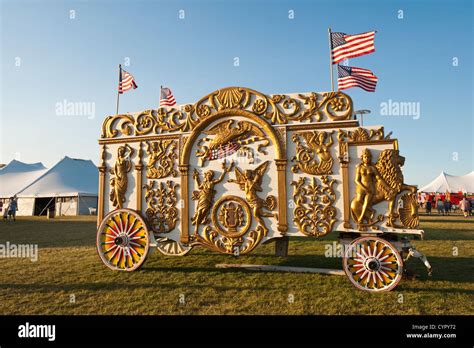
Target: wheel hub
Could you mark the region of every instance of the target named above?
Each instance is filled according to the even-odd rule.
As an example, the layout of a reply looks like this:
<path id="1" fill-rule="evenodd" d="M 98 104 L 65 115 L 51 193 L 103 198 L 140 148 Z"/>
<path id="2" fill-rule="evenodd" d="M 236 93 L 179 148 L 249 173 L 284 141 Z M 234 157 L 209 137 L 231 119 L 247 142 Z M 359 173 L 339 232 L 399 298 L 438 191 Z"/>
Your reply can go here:
<path id="1" fill-rule="evenodd" d="M 380 262 L 375 258 L 368 258 L 366 262 L 366 269 L 367 269 L 373 272 L 379 270 L 380 266 Z"/>
<path id="2" fill-rule="evenodd" d="M 118 235 L 114 240 L 115 245 L 122 246 L 127 246 L 129 241 L 127 235 Z"/>

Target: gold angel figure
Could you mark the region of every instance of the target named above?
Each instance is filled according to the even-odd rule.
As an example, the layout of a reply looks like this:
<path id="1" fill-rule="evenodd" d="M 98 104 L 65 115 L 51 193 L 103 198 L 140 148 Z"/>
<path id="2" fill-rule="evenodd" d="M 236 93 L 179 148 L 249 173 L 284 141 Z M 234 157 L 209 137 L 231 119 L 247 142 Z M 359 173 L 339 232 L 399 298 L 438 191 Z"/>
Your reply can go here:
<path id="1" fill-rule="evenodd" d="M 125 195 L 127 188 L 128 182 L 127 173 L 131 170 L 132 164 L 130 158 L 133 154 L 134 150 L 127 144 L 119 147 L 117 151 L 117 159 L 114 168 L 109 169 L 111 174 L 116 176 L 110 179 L 111 190 L 110 195 L 110 199 L 114 207 L 118 208 L 122 208 L 125 201 Z"/>
<path id="2" fill-rule="evenodd" d="M 232 161 L 227 168 L 226 163 L 224 159 L 222 166 L 223 171 L 219 178 L 214 179 L 215 173 L 213 170 L 209 170 L 204 173 L 202 181 L 201 181 L 198 170 L 194 169 L 193 174 L 193 178 L 195 181 L 198 190 L 194 191 L 192 195 L 192 199 L 197 201 L 197 207 L 194 215 L 192 219 L 192 224 L 196 226 L 195 231 L 196 235 L 198 232 L 199 225 L 203 225 L 208 223 L 208 218 L 209 212 L 214 202 L 214 198 L 216 191 L 214 190 L 214 186 L 222 181 L 226 173 L 232 170 L 234 164 Z"/>
<path id="3" fill-rule="evenodd" d="M 235 166 L 235 171 L 236 179 L 229 179 L 228 183 L 237 183 L 239 186 L 245 193 L 246 200 L 251 208 L 253 215 L 263 230 L 264 235 L 267 235 L 268 230 L 262 217 L 277 217 L 276 213 L 263 212 L 263 207 L 270 211 L 275 209 L 276 205 L 276 198 L 270 195 L 265 200 L 257 196 L 257 192 L 262 192 L 262 182 L 263 176 L 269 165 L 269 161 L 266 161 L 259 166 L 254 170 L 247 169 L 243 173 Z"/>

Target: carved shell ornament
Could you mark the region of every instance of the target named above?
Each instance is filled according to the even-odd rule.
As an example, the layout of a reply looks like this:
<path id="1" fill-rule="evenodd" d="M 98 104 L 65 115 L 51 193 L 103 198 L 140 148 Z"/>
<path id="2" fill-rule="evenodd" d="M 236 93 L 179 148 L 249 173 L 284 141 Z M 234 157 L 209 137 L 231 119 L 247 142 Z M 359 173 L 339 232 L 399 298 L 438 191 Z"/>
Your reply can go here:
<path id="1" fill-rule="evenodd" d="M 128 136 L 182 132 L 190 132 L 198 125 L 201 120 L 222 111 L 240 109 L 258 115 L 273 125 L 280 125 L 295 122 L 304 122 L 338 121 L 351 119 L 353 107 L 351 98 L 342 92 L 327 92 L 321 93 L 313 92 L 291 96 L 282 94 L 266 95 L 257 91 L 241 87 L 228 87 L 216 91 L 204 97 L 194 104 L 188 104 L 178 108 L 160 108 L 156 110 L 146 110 L 136 115 L 124 114 L 105 117 L 102 127 L 102 138 L 114 138 L 121 135 Z"/>

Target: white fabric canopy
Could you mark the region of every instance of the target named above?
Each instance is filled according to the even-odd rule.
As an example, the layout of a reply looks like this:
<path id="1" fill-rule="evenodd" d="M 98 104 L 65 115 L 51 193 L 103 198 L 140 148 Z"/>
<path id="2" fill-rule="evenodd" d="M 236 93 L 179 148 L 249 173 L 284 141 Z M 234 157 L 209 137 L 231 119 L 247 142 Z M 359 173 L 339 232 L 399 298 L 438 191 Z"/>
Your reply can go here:
<path id="1" fill-rule="evenodd" d="M 441 172 L 441 174 L 430 183 L 423 187 L 418 190 L 421 192 L 433 192 L 444 193 L 447 191 L 451 193 L 457 192 L 472 193 L 474 192 L 474 171 L 462 176 L 456 176 Z"/>
<path id="2" fill-rule="evenodd" d="M 47 171 L 47 170 L 41 162 L 30 164 L 24 163 L 13 159 L 11 162 L 0 170 L 0 197 L 5 198 L 15 195 L 33 182 Z"/>
<path id="3" fill-rule="evenodd" d="M 91 160 L 73 159 L 66 156 L 54 166 L 48 170 L 18 193 L 18 197 L 56 197 L 60 196 L 64 197 L 69 196 L 98 196 L 98 170 Z"/>

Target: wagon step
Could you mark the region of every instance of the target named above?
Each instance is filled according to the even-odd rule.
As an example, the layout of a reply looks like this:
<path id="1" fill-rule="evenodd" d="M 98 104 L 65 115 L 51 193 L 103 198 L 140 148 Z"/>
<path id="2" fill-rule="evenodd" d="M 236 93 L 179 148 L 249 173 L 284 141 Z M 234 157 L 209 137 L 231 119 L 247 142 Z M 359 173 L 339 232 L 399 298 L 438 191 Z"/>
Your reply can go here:
<path id="1" fill-rule="evenodd" d="M 265 265 L 243 264 L 216 264 L 215 267 L 218 268 L 237 268 L 249 270 L 254 271 L 269 271 L 284 272 L 307 273 L 317 273 L 333 275 L 338 275 L 345 276 L 345 272 L 343 270 L 331 269 L 319 268 L 297 267 L 284 266 L 270 265 Z"/>

